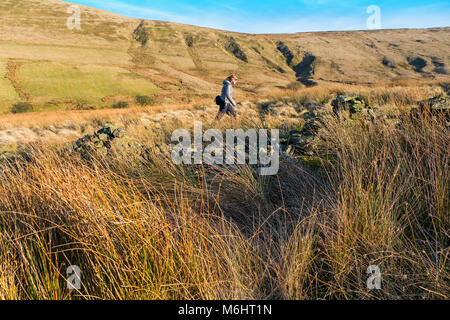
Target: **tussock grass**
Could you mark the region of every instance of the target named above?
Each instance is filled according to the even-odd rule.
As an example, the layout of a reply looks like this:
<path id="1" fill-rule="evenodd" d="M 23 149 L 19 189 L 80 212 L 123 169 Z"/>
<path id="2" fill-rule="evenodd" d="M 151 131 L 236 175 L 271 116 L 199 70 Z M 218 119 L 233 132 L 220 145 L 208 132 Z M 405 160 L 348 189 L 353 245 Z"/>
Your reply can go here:
<path id="1" fill-rule="evenodd" d="M 377 107 L 389 107 L 399 109 L 415 105 L 417 101 L 423 100 L 432 96 L 443 93 L 443 89 L 431 82 L 410 81 L 405 83 L 401 82 L 395 82 L 381 83 L 375 86 L 352 85 L 340 84 L 328 85 L 292 90 L 280 90 L 269 97 L 272 100 L 280 100 L 286 102 L 291 102 L 299 104 L 304 104 L 309 101 L 319 102 L 323 104 L 327 104 L 338 95 L 345 94 L 355 94 L 362 97 L 368 104 Z"/>
<path id="2" fill-rule="evenodd" d="M 7 299 L 371 299 L 448 299 L 450 295 L 448 258 L 449 252 L 449 130 L 438 120 L 419 119 L 417 123 L 410 123 L 407 117 L 400 128 L 386 122 L 365 123 L 329 118 L 320 134 L 332 157 L 313 170 L 296 158 L 282 157 L 278 175 L 270 177 L 256 177 L 246 165 L 235 171 L 222 170 L 213 174 L 207 170 L 190 166 L 176 166 L 163 156 L 151 153 L 151 161 L 119 154 L 106 158 L 96 157 L 89 161 L 67 154 L 55 145 L 36 144 L 28 151 L 32 162 L 13 162 L 0 175 L 0 298 Z M 123 115 L 122 124 L 145 146 L 168 141 L 173 129 L 192 126 L 190 119 L 163 119 L 161 125 L 148 129 L 127 109 L 116 111 Z M 213 122 L 214 113 L 205 117 L 204 128 L 255 127 L 280 126 L 284 121 L 266 121 L 247 112 L 237 121 Z M 82 272 L 82 290 L 69 291 L 66 286 L 66 267 L 78 264 Z M 368 290 L 366 269 L 369 265 L 378 265 L 382 273 L 382 290 Z M 403 103 L 426 94 L 415 90 L 394 87 L 388 96 L 405 90 L 406 98 L 397 98 Z M 330 89 L 307 88 L 308 99 L 315 99 L 323 94 L 333 94 Z M 365 91 L 381 103 L 376 87 Z"/>
<path id="3" fill-rule="evenodd" d="M 6 105 L 9 103 L 17 101 L 19 98 L 19 96 L 15 90 L 11 82 L 6 77 L 6 76 L 8 72 L 7 65 L 8 67 L 8 63 L 5 59 L 0 59 L 0 98 L 2 102 L 2 105 Z"/>

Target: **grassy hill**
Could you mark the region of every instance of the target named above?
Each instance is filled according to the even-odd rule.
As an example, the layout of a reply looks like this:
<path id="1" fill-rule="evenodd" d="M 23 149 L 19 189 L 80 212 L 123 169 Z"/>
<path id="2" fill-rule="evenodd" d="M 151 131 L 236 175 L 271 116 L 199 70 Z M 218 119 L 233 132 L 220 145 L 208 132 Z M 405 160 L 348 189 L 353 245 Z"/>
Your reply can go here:
<path id="1" fill-rule="evenodd" d="M 135 95 L 152 95 L 157 103 L 183 103 L 212 98 L 220 88 L 222 79 L 232 72 L 238 72 L 242 79 L 237 92 L 240 97 L 250 98 L 267 94 L 277 89 L 293 88 L 333 82 L 368 84 L 402 78 L 423 79 L 448 78 L 449 69 L 450 29 L 360 31 L 356 32 L 332 32 L 262 35 L 243 34 L 159 21 L 142 21 L 87 7 L 81 6 L 81 30 L 69 30 L 66 25 L 70 3 L 54 0 L 3 0 L 0 5 L 0 112 L 7 112 L 15 102 L 24 101 L 32 103 L 36 111 L 47 111 L 88 107 L 108 107 L 119 100 L 133 103 Z"/>

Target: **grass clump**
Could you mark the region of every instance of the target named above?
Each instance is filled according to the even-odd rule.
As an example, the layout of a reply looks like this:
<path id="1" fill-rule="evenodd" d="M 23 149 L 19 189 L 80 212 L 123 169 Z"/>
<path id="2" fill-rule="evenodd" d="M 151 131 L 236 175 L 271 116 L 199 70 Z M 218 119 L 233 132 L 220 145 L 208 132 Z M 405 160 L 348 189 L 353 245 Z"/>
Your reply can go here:
<path id="1" fill-rule="evenodd" d="M 72 110 L 95 110 L 95 107 L 83 101 L 81 101 L 76 103 L 75 103 L 72 108 Z"/>
<path id="2" fill-rule="evenodd" d="M 31 103 L 25 102 L 20 102 L 15 104 L 11 107 L 10 112 L 14 114 L 21 113 L 33 112 L 33 107 Z"/>
<path id="3" fill-rule="evenodd" d="M 135 99 L 136 103 L 141 106 L 149 106 L 154 105 L 155 101 L 154 97 L 142 95 L 139 95 L 135 97 Z"/>
<path id="4" fill-rule="evenodd" d="M 125 101 L 120 101 L 112 105 L 112 108 L 115 109 L 122 109 L 127 108 L 129 107 L 129 103 Z"/>

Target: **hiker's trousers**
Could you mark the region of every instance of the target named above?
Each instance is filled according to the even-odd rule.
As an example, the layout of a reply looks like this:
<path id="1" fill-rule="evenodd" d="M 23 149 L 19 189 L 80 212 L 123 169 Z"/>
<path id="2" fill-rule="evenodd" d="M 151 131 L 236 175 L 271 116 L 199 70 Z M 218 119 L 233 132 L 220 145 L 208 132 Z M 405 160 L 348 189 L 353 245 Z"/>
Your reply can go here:
<path id="1" fill-rule="evenodd" d="M 236 114 L 234 108 L 230 103 L 227 103 L 221 106 L 220 105 L 219 112 L 226 114 L 225 113 L 233 117 L 234 118 L 236 118 Z"/>

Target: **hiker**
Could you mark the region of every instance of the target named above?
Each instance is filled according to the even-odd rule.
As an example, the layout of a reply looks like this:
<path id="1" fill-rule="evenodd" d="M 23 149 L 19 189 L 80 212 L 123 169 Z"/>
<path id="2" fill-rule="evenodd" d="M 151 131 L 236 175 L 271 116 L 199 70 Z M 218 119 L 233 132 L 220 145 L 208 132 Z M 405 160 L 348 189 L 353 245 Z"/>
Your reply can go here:
<path id="1" fill-rule="evenodd" d="M 216 102 L 219 106 L 219 111 L 216 117 L 216 120 L 220 120 L 225 113 L 231 116 L 236 120 L 236 113 L 234 109 L 236 104 L 232 97 L 233 87 L 238 81 L 238 76 L 235 74 L 233 74 L 223 81 L 223 86 L 221 96 L 216 96 Z"/>

